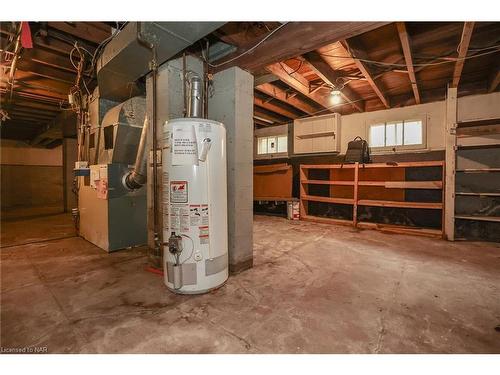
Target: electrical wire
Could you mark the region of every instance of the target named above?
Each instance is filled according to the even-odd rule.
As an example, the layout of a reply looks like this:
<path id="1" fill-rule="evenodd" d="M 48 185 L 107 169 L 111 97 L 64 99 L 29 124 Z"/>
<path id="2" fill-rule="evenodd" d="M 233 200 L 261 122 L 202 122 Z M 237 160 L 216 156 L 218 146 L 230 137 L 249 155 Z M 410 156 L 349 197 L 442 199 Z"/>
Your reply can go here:
<path id="1" fill-rule="evenodd" d="M 206 60 L 205 60 L 208 65 L 213 68 L 216 68 L 227 64 L 232 62 L 253 51 L 278 31 L 289 23 L 290 22 L 285 22 L 273 30 L 262 39 L 253 46 L 247 50 L 236 56 L 228 60 L 218 64 L 212 64 Z"/>
<path id="2" fill-rule="evenodd" d="M 494 49 L 495 50 L 468 56 L 462 58 L 458 57 L 451 60 L 448 59 L 443 61 L 423 63 L 416 63 L 412 65 L 415 67 L 424 67 L 433 66 L 451 63 L 455 63 L 458 61 L 466 60 L 474 58 L 499 52 L 500 50 L 500 45 L 497 45 L 474 51 L 477 52 Z M 357 60 L 371 64 L 383 66 L 387 66 L 403 68 L 408 66 L 405 64 L 391 63 L 380 61 L 358 58 L 354 56 L 347 56 L 333 55 L 321 53 L 322 56 L 343 59 L 353 59 Z M 436 57 L 433 59 L 442 59 L 445 57 L 441 56 L 440 57 Z"/>

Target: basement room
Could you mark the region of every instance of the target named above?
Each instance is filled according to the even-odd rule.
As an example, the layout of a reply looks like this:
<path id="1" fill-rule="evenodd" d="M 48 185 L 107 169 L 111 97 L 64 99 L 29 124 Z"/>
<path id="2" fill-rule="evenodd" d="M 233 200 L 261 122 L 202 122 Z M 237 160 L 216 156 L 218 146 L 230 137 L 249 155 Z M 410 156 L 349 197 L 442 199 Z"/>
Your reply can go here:
<path id="1" fill-rule="evenodd" d="M 192 21 L 188 14 L 175 21 L 102 21 L 120 16 L 88 14 L 88 22 L 65 16 L 59 21 L 1 21 L 1 51 L 1 354 L 430 354 L 500 354 L 500 22 L 471 19 L 410 21 L 416 17 L 379 16 L 379 20 L 304 21 L 274 13 L 273 20 L 253 21 L 230 15 Z M 155 18 L 130 15 L 120 19 Z"/>

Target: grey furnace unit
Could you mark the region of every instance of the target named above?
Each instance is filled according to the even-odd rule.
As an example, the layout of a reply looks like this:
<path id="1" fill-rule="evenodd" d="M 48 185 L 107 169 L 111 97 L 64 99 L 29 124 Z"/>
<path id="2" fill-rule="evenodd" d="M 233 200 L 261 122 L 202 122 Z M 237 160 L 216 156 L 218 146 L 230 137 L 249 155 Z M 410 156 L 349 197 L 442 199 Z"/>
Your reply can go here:
<path id="1" fill-rule="evenodd" d="M 146 102 L 144 97 L 134 97 L 109 109 L 101 120 L 102 107 L 105 103 L 97 97 L 90 105 L 90 117 L 100 124 L 91 124 L 87 147 L 89 159 L 90 176 L 79 176 L 79 234 L 88 241 L 109 252 L 135 246 L 147 244 L 147 219 L 146 186 L 134 189 L 130 189 L 125 186 L 124 180 L 128 173 L 133 169 L 138 149 L 145 117 Z"/>

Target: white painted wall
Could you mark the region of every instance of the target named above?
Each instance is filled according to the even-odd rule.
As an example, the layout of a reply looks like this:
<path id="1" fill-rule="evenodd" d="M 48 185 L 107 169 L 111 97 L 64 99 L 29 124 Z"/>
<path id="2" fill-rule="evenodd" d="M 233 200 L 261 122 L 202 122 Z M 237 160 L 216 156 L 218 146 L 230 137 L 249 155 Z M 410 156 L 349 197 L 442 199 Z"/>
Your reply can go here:
<path id="1" fill-rule="evenodd" d="M 289 152 L 284 152 L 272 154 L 259 155 L 257 151 L 258 151 L 258 144 L 257 139 L 260 137 L 274 136 L 283 135 L 288 135 L 289 130 L 289 124 L 275 126 L 266 128 L 256 129 L 254 132 L 253 152 L 254 156 L 254 160 L 261 159 L 268 159 L 285 158 L 289 156 Z M 290 147 L 290 140 L 288 143 L 288 150 Z"/>
<path id="2" fill-rule="evenodd" d="M 341 118 L 341 153 L 345 153 L 347 148 L 347 143 L 358 135 L 368 140 L 368 129 L 369 125 L 381 122 L 422 118 L 426 132 L 426 147 L 420 151 L 445 150 L 445 124 L 446 118 L 445 105 L 445 101 L 430 103 L 371 112 L 359 113 L 343 116 Z M 463 121 L 477 119 L 496 118 L 500 117 L 500 92 L 495 93 L 463 97 L 458 99 L 458 121 Z"/>

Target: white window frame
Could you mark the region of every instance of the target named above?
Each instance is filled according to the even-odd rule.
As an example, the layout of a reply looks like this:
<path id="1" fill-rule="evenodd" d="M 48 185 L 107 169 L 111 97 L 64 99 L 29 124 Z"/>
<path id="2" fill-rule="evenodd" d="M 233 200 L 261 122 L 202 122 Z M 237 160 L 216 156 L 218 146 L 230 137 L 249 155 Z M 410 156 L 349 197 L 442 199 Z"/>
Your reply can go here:
<path id="1" fill-rule="evenodd" d="M 370 146 L 370 151 L 375 154 L 392 153 L 402 152 L 410 150 L 427 150 L 427 116 L 412 116 L 412 117 L 401 119 L 383 119 L 376 121 L 370 121 L 370 123 L 367 123 L 366 130 L 366 137 L 369 145 L 371 144 L 370 133 L 370 127 L 378 125 L 385 124 L 385 125 L 399 122 L 403 123 L 405 122 L 420 121 L 422 125 L 422 143 L 413 145 L 397 145 L 393 146 L 373 147 Z"/>
<path id="2" fill-rule="evenodd" d="M 288 133 L 278 134 L 258 136 L 255 136 L 255 144 L 256 142 L 255 151 L 255 159 L 261 159 L 273 158 L 288 157 L 288 147 L 289 149 L 288 140 Z M 266 153 L 259 153 L 259 143 L 262 138 L 267 140 L 270 138 L 276 138 L 276 152 L 271 152 L 267 151 Z M 286 136 L 286 144 L 287 150 L 279 152 L 278 147 L 278 138 Z"/>

